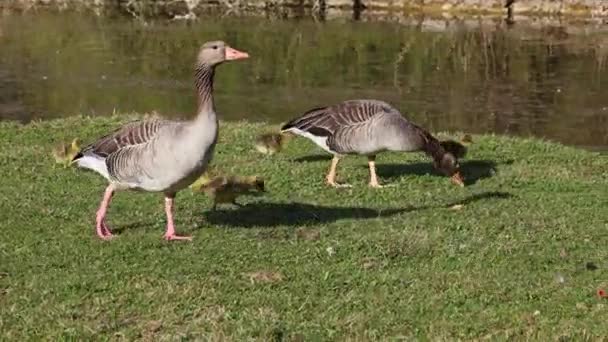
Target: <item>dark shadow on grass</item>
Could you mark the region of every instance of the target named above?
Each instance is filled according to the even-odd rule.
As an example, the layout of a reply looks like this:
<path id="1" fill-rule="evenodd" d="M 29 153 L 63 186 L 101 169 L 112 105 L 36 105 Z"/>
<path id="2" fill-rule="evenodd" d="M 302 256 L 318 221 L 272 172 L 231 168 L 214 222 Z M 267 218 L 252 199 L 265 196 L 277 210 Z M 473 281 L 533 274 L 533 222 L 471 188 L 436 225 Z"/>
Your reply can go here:
<path id="1" fill-rule="evenodd" d="M 431 206 L 410 206 L 403 208 L 374 209 L 359 207 L 343 207 L 323 206 L 300 203 L 251 203 L 237 208 L 223 207 L 216 210 L 207 212 L 205 222 L 202 226 L 209 224 L 231 226 L 245 228 L 259 227 L 290 226 L 301 226 L 314 225 L 333 222 L 343 219 L 363 219 L 389 217 L 405 213 L 434 208 L 445 208 L 457 204 L 468 204 L 481 200 L 494 198 L 499 199 L 505 199 L 513 196 L 507 192 L 486 192 L 465 197 L 464 199 L 453 201 L 448 204 L 439 203 Z"/>
<path id="2" fill-rule="evenodd" d="M 510 193 L 506 192 L 494 191 L 489 192 L 485 192 L 478 194 L 472 195 L 467 197 L 461 200 L 452 201 L 444 207 L 450 207 L 457 204 L 467 205 L 472 203 L 478 201 L 486 199 L 509 199 L 515 196 Z"/>
<path id="3" fill-rule="evenodd" d="M 333 222 L 343 219 L 363 219 L 394 216 L 401 213 L 424 209 L 427 207 L 411 207 L 396 209 L 390 209 L 380 210 L 358 207 L 332 207 L 315 205 L 300 203 L 268 203 L 260 202 L 258 203 L 251 203 L 234 209 L 221 207 L 214 211 L 209 211 L 206 215 L 206 221 L 212 224 L 218 224 L 232 226 L 249 228 L 254 227 L 269 227 L 285 225 L 294 226 L 312 225 Z"/>
<path id="4" fill-rule="evenodd" d="M 130 230 L 134 230 L 157 226 L 159 225 L 159 221 L 148 220 L 144 221 L 136 221 L 124 224 L 113 224 L 110 220 L 109 225 L 111 230 L 113 234 L 118 235 Z M 164 226 L 164 221 L 160 224 Z"/>
<path id="5" fill-rule="evenodd" d="M 293 159 L 294 162 L 298 162 L 301 163 L 306 162 L 310 162 L 327 161 L 327 162 L 331 161 L 332 157 L 331 155 L 327 154 L 319 155 L 321 154 L 317 154 L 313 155 L 309 155 Z"/>
<path id="6" fill-rule="evenodd" d="M 392 179 L 397 178 L 403 175 L 434 175 L 440 177 L 446 177 L 442 173 L 435 169 L 431 162 L 418 162 L 417 163 L 391 164 L 382 164 L 380 163 L 376 165 L 378 175 L 382 178 L 387 179 Z M 470 185 L 474 184 L 481 179 L 492 177 L 497 171 L 497 163 L 490 160 L 467 160 L 460 162 L 461 172 L 465 179 L 465 184 Z M 514 162 L 512 160 L 501 163 L 502 164 L 510 164 Z"/>

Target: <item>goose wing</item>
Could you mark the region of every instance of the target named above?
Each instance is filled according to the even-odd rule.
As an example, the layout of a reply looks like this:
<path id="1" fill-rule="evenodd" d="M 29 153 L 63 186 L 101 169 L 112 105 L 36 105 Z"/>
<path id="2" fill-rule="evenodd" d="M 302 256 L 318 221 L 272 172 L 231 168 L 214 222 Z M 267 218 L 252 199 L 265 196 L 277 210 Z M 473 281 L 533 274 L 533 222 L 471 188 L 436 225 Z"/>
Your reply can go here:
<path id="1" fill-rule="evenodd" d="M 74 157 L 73 160 L 76 160 L 86 155 L 94 155 L 97 157 L 106 158 L 111 154 L 125 147 L 137 145 L 145 143 L 149 141 L 164 127 L 169 125 L 172 121 L 157 119 L 138 121 L 131 122 L 124 125 L 111 133 L 100 138 L 96 141 L 80 150 Z"/>
<path id="2" fill-rule="evenodd" d="M 292 130 L 297 130 L 309 133 L 318 136 L 328 137 L 334 134 L 337 130 L 352 126 L 357 126 L 368 121 L 373 117 L 381 113 L 388 113 L 400 115 L 398 111 L 388 104 L 382 101 L 372 100 L 348 100 L 331 106 L 315 108 L 305 113 L 301 116 L 285 124 L 281 129 L 284 132 Z"/>

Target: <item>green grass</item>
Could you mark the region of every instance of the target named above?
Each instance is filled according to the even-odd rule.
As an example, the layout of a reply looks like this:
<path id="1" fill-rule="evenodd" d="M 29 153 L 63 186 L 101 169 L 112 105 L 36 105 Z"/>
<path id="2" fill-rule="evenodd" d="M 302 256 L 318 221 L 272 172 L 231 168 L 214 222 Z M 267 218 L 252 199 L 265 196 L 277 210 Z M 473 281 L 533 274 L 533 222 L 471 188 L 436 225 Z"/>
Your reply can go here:
<path id="1" fill-rule="evenodd" d="M 466 339 L 475 338 L 550 339 L 567 336 L 577 340 L 608 336 L 608 300 L 596 297 L 597 288 L 608 289 L 608 232 L 607 217 L 608 161 L 605 156 L 539 140 L 478 135 L 462 165 L 470 185 L 461 189 L 433 172 L 428 159 L 420 154 L 383 153 L 377 160 L 382 181 L 396 186 L 375 190 L 368 188 L 366 163 L 363 157 L 345 158 L 338 175 L 355 186 L 351 190 L 325 187 L 323 178 L 329 164 L 329 158 L 305 139 L 292 140 L 281 154 L 265 158 L 251 148 L 255 135 L 273 128 L 259 124 L 223 122 L 213 166 L 228 173 L 266 176 L 267 196 L 241 199 L 243 209 L 224 206 L 210 213 L 211 200 L 188 189 L 178 195 L 176 203 L 178 232 L 195 235 L 192 243 L 162 241 L 165 221 L 160 194 L 118 193 L 109 211 L 109 223 L 120 237 L 105 243 L 94 236 L 94 215 L 105 184 L 101 177 L 89 171 L 56 167 L 49 152 L 53 144 L 80 136 L 86 143 L 129 119 L 125 116 L 108 118 L 72 118 L 21 125 L 0 122 L 0 169 L 2 177 L 0 207 L 0 331 L 3 340 L 51 339 L 242 340 L 376 340 L 390 338 Z M 456 204 L 465 204 L 461 210 L 449 209 Z"/>

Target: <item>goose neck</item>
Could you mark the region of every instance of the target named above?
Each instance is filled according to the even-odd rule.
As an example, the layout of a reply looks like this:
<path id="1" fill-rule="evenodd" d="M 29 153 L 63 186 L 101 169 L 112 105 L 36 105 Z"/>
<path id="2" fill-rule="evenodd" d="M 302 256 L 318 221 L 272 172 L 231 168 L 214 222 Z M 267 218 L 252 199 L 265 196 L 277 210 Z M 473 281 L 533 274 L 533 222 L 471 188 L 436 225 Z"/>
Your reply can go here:
<path id="1" fill-rule="evenodd" d="M 435 139 L 431 139 L 426 142 L 426 143 L 423 149 L 425 153 L 429 156 L 436 162 L 440 162 L 442 159 L 445 153 L 445 151 L 439 142 Z"/>
<path id="2" fill-rule="evenodd" d="M 215 67 L 203 64 L 197 67 L 195 71 L 195 85 L 197 94 L 198 102 L 198 116 L 214 113 L 213 86 Z"/>

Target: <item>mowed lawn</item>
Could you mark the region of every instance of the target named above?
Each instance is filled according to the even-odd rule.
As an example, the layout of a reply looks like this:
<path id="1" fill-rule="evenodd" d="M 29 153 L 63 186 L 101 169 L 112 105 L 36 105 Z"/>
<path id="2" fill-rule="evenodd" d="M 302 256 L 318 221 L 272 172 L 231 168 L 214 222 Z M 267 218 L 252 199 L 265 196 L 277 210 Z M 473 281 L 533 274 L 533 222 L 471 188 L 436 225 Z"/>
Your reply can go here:
<path id="1" fill-rule="evenodd" d="M 50 152 L 55 143 L 78 137 L 87 143 L 135 116 L 119 116 L 108 118 L 73 118 L 28 124 L 0 123 L 0 332 L 3 340 L 134 340 L 281 340 L 285 341 L 490 338 L 597 340 L 608 336 L 608 300 L 597 295 L 598 289 L 608 290 L 608 161 L 606 156 L 539 140 L 491 136 L 473 136 L 474 142 L 462 164 L 468 187 L 459 188 L 433 171 L 430 160 L 422 154 L 381 153 L 377 161 L 380 180 L 394 186 L 381 189 L 367 188 L 367 165 L 365 157 L 345 157 L 338 170 L 339 179 L 354 184 L 350 189 L 332 189 L 323 184 L 330 157 L 305 139 L 293 139 L 279 155 L 263 156 L 252 148 L 255 136 L 278 128 L 259 124 L 222 122 L 213 169 L 234 175 L 259 175 L 265 177 L 267 193 L 260 197 L 239 198 L 243 208 L 222 205 L 212 213 L 210 199 L 187 188 L 176 197 L 177 232 L 194 235 L 193 242 L 167 242 L 161 239 L 166 225 L 161 194 L 118 192 L 108 214 L 109 224 L 120 235 L 112 241 L 100 241 L 94 233 L 94 218 L 106 181 L 90 171 L 56 166 Z"/>

